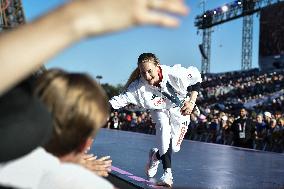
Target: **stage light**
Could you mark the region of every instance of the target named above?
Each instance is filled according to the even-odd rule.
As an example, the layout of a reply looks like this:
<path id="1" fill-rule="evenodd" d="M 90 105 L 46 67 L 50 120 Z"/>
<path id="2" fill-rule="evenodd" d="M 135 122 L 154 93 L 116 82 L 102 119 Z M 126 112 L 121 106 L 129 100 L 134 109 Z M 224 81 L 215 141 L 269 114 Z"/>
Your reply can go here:
<path id="1" fill-rule="evenodd" d="M 230 4 L 235 7 L 236 6 L 241 6 L 242 4 L 242 0 L 235 0 L 233 4 Z"/>
<path id="2" fill-rule="evenodd" d="M 229 8 L 227 5 L 223 5 L 225 6 L 222 6 L 222 10 L 223 12 L 227 12 Z"/>
<path id="3" fill-rule="evenodd" d="M 205 19 L 207 17 L 205 13 L 203 16 Z"/>
<path id="4" fill-rule="evenodd" d="M 218 13 L 217 12 L 215 9 L 213 12 L 214 15 Z"/>

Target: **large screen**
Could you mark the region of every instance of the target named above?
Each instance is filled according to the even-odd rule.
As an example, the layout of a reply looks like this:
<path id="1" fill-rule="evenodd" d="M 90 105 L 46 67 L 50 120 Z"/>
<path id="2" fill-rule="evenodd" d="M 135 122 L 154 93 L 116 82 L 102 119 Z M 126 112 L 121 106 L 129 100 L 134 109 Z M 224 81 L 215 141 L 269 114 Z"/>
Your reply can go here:
<path id="1" fill-rule="evenodd" d="M 275 5 L 270 6 L 264 9 L 260 13 L 260 30 L 259 51 L 259 65 L 261 69 L 280 69 L 284 68 L 284 1 Z"/>

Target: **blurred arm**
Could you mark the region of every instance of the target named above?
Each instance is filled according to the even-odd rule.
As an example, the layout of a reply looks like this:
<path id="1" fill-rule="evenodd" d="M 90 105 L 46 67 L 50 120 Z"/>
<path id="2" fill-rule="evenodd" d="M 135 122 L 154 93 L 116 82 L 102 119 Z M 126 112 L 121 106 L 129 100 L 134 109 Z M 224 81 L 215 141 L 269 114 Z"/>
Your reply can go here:
<path id="1" fill-rule="evenodd" d="M 0 65 L 1 69 L 0 80 L 0 95 L 21 80 L 40 67 L 44 62 L 71 44 L 83 38 L 90 36 L 96 36 L 125 29 L 137 25 L 143 25 L 147 24 L 156 25 L 167 27 L 175 27 L 179 24 L 178 19 L 165 13 L 187 14 L 187 9 L 182 0 L 91 0 L 75 0 L 64 5 L 31 23 L 20 27 L 11 31 L 0 34 Z"/>

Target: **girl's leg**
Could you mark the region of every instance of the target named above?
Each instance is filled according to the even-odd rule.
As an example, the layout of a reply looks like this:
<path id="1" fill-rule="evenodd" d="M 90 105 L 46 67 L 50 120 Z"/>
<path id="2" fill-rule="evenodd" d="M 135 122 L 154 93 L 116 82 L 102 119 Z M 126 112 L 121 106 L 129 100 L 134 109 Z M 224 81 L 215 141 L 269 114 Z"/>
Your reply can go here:
<path id="1" fill-rule="evenodd" d="M 156 154 L 157 159 L 162 161 L 164 171 L 165 170 L 167 170 L 167 168 L 171 168 L 171 163 L 172 149 L 173 148 L 169 147 L 166 153 L 161 156 L 160 157 L 159 150 Z M 171 141 L 170 144 L 169 146 L 171 146 Z"/>
<path id="2" fill-rule="evenodd" d="M 148 162 L 146 166 L 146 173 L 149 177 L 153 177 L 156 175 L 159 163 L 159 159 L 162 160 L 163 166 L 164 167 L 170 167 L 171 165 L 171 150 L 167 151 L 170 147 L 171 133 L 171 128 L 169 124 L 169 115 L 167 110 L 156 110 L 151 112 L 152 118 L 153 118 L 153 122 L 156 123 L 156 134 L 157 148 L 154 148 L 150 150 L 149 154 L 149 158 Z"/>
<path id="3" fill-rule="evenodd" d="M 151 113 L 153 120 L 153 121 L 156 125 L 155 124 L 156 130 L 156 139 L 157 147 L 159 151 L 160 156 L 164 155 L 168 150 L 169 146 L 170 148 L 171 132 L 171 128 L 169 120 L 169 112 L 166 110 L 154 110 L 156 111 L 152 111 Z"/>
<path id="4" fill-rule="evenodd" d="M 160 157 L 159 153 L 156 154 L 158 159 L 159 157 L 162 161 L 164 172 L 162 176 L 157 184 L 160 185 L 171 187 L 172 187 L 173 183 L 173 179 L 171 167 L 171 161 L 172 149 L 173 148 L 169 147 L 166 153 L 161 156 Z M 171 147 L 171 143 L 170 141 L 170 145 Z"/>
<path id="5" fill-rule="evenodd" d="M 160 185 L 170 186 L 171 187 L 173 183 L 173 179 L 171 169 L 171 164 L 172 144 L 171 140 L 172 136 L 172 130 L 170 120 L 170 115 L 168 110 L 159 110 L 157 111 L 153 111 L 156 112 L 152 114 L 153 119 L 156 124 L 156 135 L 159 153 L 156 153 L 157 159 L 161 159 L 163 164 L 164 172 L 160 180 L 157 184 Z"/>
<path id="6" fill-rule="evenodd" d="M 181 115 L 179 108 L 174 108 L 170 109 L 170 121 L 171 129 L 172 143 L 171 147 L 172 147 L 173 152 L 178 152 L 180 149 L 181 144 L 188 129 L 188 125 L 190 124 L 190 116 L 185 116 Z"/>

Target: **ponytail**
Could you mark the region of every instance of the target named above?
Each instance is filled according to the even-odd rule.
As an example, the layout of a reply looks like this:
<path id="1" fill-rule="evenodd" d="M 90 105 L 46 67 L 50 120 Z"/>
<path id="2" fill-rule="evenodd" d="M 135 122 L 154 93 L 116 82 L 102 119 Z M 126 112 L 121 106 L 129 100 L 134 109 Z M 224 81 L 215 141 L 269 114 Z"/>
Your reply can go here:
<path id="1" fill-rule="evenodd" d="M 130 77 L 129 77 L 127 82 L 124 87 L 123 91 L 126 91 L 130 84 L 134 81 L 140 77 L 140 71 L 138 67 L 131 73 Z"/>

